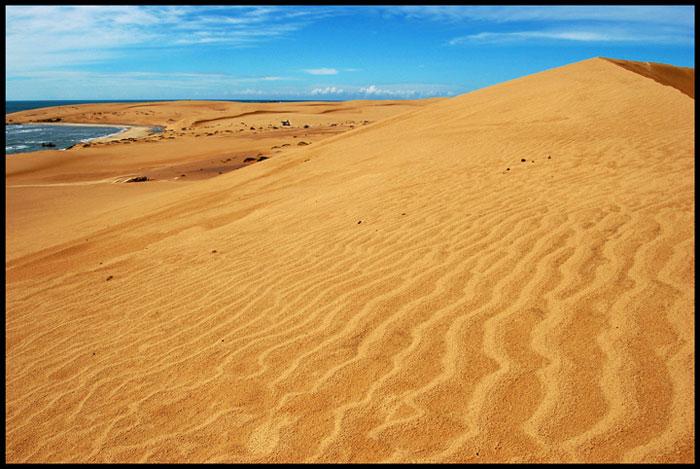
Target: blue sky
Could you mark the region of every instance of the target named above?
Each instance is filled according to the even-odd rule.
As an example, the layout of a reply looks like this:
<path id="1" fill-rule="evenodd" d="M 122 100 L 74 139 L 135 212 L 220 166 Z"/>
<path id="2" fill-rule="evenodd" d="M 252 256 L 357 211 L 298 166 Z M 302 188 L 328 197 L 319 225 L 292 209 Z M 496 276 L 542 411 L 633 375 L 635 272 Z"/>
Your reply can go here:
<path id="1" fill-rule="evenodd" d="M 598 56 L 694 67 L 694 6 L 232 6 L 133 6 L 6 6 L 6 95 L 8 100 L 65 99 L 409 99 L 460 94 L 528 74 Z"/>

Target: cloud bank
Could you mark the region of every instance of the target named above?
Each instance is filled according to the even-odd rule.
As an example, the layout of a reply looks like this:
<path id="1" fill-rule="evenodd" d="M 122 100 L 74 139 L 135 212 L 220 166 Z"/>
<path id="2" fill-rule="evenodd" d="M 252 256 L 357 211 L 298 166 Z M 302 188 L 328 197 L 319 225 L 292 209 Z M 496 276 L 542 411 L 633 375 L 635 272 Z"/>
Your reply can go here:
<path id="1" fill-rule="evenodd" d="M 338 70 L 334 68 L 319 68 L 317 69 L 305 69 L 304 71 L 309 74 L 314 75 L 334 75 L 338 74 Z"/>

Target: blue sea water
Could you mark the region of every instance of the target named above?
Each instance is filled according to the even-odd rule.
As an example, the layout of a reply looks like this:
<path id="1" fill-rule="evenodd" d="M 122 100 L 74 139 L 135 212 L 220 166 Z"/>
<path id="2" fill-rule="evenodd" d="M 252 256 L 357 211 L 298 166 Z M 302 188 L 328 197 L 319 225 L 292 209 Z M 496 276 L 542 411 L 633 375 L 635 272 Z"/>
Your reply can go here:
<path id="1" fill-rule="evenodd" d="M 5 146 L 6 154 L 21 153 L 43 150 L 64 149 L 77 143 L 104 136 L 114 134 L 121 131 L 125 127 L 98 127 L 74 125 L 21 124 L 23 125 L 6 125 L 5 135 L 6 139 Z M 54 147 L 43 146 L 43 144 L 53 143 Z"/>
<path id="2" fill-rule="evenodd" d="M 64 149 L 77 143 L 113 134 L 125 129 L 119 126 L 109 127 L 100 127 L 72 125 L 23 124 L 21 125 L 6 125 L 5 134 L 5 146 L 6 154 L 23 153 L 40 150 L 55 149 Z M 130 101 L 5 101 L 6 114 L 27 110 L 58 106 L 85 104 L 99 102 L 132 102 Z M 56 147 L 41 146 L 51 143 Z"/>

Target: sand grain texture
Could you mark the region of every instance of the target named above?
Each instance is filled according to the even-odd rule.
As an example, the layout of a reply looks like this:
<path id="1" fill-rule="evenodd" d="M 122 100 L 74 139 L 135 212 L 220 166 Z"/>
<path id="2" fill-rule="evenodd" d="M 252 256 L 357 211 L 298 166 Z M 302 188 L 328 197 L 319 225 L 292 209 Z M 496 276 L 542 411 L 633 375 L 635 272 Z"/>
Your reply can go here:
<path id="1" fill-rule="evenodd" d="M 6 320 L 6 452 L 8 462 L 163 462 L 190 461 L 223 462 L 692 462 L 694 458 L 694 100 L 687 94 L 607 60 L 595 58 L 408 110 L 229 173 L 152 193 L 135 193 L 108 214 L 96 207 L 114 185 L 97 185 L 90 220 L 81 215 L 79 199 L 62 213 L 80 222 L 80 231 L 57 236 L 39 230 L 27 241 L 33 215 L 25 209 L 8 237 Z M 8 222 L 20 203 L 8 201 Z M 20 185 L 21 172 L 7 176 Z"/>

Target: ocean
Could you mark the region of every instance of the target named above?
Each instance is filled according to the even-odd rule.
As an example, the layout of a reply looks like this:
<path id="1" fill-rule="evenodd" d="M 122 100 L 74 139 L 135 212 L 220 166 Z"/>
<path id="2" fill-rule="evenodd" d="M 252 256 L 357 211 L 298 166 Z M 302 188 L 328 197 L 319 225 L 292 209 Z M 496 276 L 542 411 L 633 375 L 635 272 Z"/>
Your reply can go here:
<path id="1" fill-rule="evenodd" d="M 112 127 L 73 126 L 59 125 L 23 124 L 21 125 L 6 125 L 6 154 L 21 153 L 50 149 L 64 149 L 80 142 L 113 134 L 124 129 L 118 126 Z M 37 100 L 33 101 L 5 101 L 6 114 L 27 110 L 58 106 L 97 103 L 163 102 L 172 100 Z M 313 100 L 230 100 L 222 99 L 221 101 L 261 103 L 288 102 L 304 102 Z M 41 146 L 51 143 L 56 147 Z"/>
<path id="2" fill-rule="evenodd" d="M 40 150 L 55 149 L 64 149 L 77 143 L 113 134 L 125 129 L 119 126 L 110 127 L 99 127 L 74 125 L 21 124 L 23 125 L 6 125 L 5 135 L 6 139 L 5 147 L 6 154 L 23 153 Z M 57 106 L 84 104 L 102 102 L 133 102 L 131 101 L 81 101 L 75 100 L 65 101 L 5 101 L 6 114 L 20 111 Z M 45 146 L 52 143 L 53 147 Z"/>
<path id="3" fill-rule="evenodd" d="M 22 153 L 50 149 L 64 149 L 77 143 L 117 133 L 124 129 L 124 127 L 98 127 L 74 125 L 21 124 L 23 125 L 6 125 L 6 141 L 5 146 L 6 154 Z"/>

